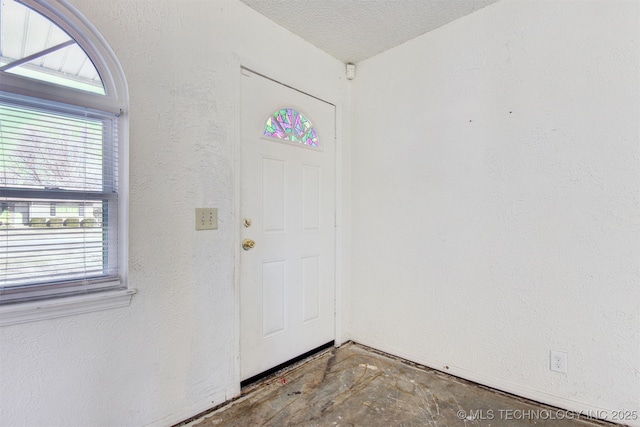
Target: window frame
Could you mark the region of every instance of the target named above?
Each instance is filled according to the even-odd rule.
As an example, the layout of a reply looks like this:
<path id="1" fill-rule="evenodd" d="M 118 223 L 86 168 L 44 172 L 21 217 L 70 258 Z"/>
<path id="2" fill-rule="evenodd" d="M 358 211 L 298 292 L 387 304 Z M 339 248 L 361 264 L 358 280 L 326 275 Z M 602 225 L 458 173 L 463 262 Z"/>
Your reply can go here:
<path id="1" fill-rule="evenodd" d="M 118 227 L 117 231 L 118 259 L 118 279 L 109 281 L 95 289 L 101 292 L 90 292 L 78 295 L 66 296 L 55 293 L 55 285 L 51 286 L 52 292 L 39 300 L 12 302 L 0 304 L 0 326 L 68 315 L 76 313 L 124 306 L 129 304 L 132 296 L 136 291 L 128 288 L 127 268 L 128 264 L 128 116 L 129 97 L 126 80 L 122 68 L 110 47 L 96 29 L 76 10 L 65 0 L 50 1 L 42 0 L 18 0 L 19 2 L 41 14 L 67 32 L 84 51 L 92 61 L 102 80 L 106 94 L 98 94 L 45 82 L 27 77 L 6 73 L 1 73 L 0 84 L 0 91 L 29 98 L 87 108 L 117 115 L 118 127 Z"/>

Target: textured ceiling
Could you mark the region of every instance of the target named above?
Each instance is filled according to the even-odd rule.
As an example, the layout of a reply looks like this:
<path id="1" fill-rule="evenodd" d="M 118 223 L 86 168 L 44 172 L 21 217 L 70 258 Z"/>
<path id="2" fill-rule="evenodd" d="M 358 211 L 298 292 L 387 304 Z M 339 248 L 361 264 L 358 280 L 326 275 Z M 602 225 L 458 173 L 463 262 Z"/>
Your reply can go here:
<path id="1" fill-rule="evenodd" d="M 355 63 L 359 62 L 473 12 L 499 0 L 240 0 L 273 21 L 308 41 L 341 61 Z"/>

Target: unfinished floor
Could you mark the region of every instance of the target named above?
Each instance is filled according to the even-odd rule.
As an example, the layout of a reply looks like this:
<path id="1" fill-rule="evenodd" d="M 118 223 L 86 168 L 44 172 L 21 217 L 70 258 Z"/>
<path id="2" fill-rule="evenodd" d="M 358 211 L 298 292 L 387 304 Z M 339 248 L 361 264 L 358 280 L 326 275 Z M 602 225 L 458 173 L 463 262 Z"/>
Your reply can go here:
<path id="1" fill-rule="evenodd" d="M 405 426 L 493 426 L 590 426 L 615 425 L 588 419 L 577 414 L 542 405 L 482 387 L 437 371 L 421 367 L 380 353 L 356 344 L 351 343 L 338 348 L 331 348 L 301 363 L 284 370 L 262 382 L 244 389 L 242 397 L 188 424 L 200 427 L 223 426 L 251 427 L 256 426 Z"/>

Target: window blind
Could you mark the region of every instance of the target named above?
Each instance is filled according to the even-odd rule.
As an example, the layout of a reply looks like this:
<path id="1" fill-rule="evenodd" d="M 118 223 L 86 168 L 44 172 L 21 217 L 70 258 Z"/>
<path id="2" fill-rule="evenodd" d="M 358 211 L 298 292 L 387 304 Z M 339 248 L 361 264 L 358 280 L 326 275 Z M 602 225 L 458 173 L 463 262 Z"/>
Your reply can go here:
<path id="1" fill-rule="evenodd" d="M 113 286 L 118 274 L 118 164 L 117 117 L 109 113 L 10 94 L 0 93 L 0 302 L 15 301 L 59 294 L 81 293 Z"/>

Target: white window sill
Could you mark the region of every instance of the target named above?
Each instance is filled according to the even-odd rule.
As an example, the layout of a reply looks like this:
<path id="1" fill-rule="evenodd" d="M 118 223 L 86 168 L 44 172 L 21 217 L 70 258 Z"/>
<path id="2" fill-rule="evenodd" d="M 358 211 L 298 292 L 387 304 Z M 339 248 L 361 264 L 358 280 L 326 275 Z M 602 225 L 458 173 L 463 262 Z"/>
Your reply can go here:
<path id="1" fill-rule="evenodd" d="M 0 306 L 0 327 L 5 326 L 37 321 L 95 311 L 129 306 L 133 295 L 138 292 L 134 289 L 98 292 L 90 294 L 73 296 L 55 299 L 20 303 Z"/>

